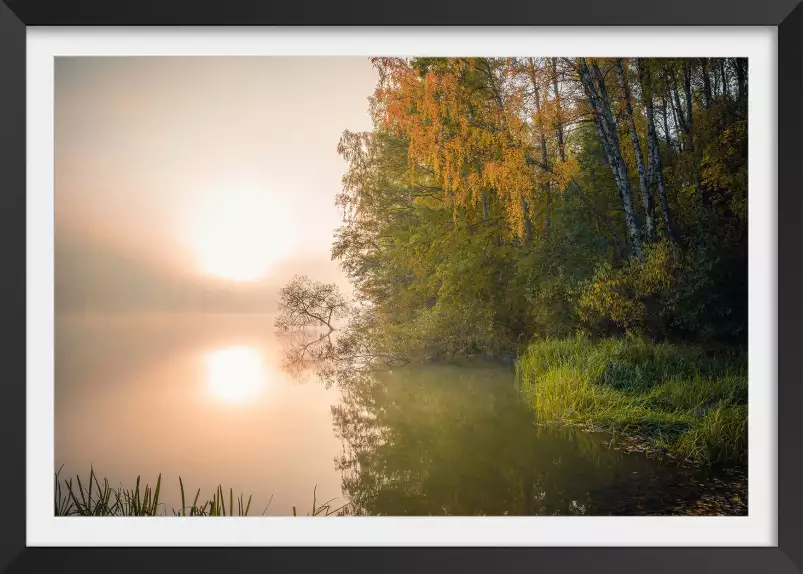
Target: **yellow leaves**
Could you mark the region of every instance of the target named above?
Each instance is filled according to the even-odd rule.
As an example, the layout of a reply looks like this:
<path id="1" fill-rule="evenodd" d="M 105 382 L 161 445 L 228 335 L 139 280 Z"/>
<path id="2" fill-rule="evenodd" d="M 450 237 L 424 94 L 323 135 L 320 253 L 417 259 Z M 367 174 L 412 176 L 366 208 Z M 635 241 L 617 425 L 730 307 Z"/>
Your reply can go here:
<path id="1" fill-rule="evenodd" d="M 469 119 L 467 115 L 461 115 L 458 120 L 459 129 L 460 133 L 464 135 L 468 133 L 469 129 Z"/>
<path id="2" fill-rule="evenodd" d="M 480 174 L 475 171 L 470 173 L 464 180 L 464 185 L 467 191 L 467 195 L 474 204 L 481 202 L 482 198 L 483 182 Z"/>
<path id="3" fill-rule="evenodd" d="M 655 293 L 671 289 L 673 280 L 678 269 L 679 263 L 669 242 L 665 241 L 652 244 L 646 247 L 643 261 L 634 269 L 636 273 L 635 289 L 637 296 L 646 297 Z"/>
<path id="4" fill-rule="evenodd" d="M 494 187 L 498 189 L 505 189 L 506 193 L 517 199 L 529 195 L 533 188 L 533 178 L 532 171 L 526 162 L 526 158 L 523 147 L 517 148 L 503 148 L 501 156 L 501 160 L 496 171 L 495 183 Z"/>
<path id="5" fill-rule="evenodd" d="M 552 160 L 549 169 L 536 168 L 527 156 L 539 156 L 540 133 L 549 138 L 550 156 L 557 155 L 555 135 L 561 112 L 551 94 L 551 71 L 546 61 L 530 62 L 520 59 L 450 58 L 426 63 L 414 69 L 410 61 L 395 59 L 380 59 L 380 83 L 375 93 L 378 124 L 388 128 L 409 141 L 408 153 L 411 171 L 421 166 L 431 170 L 440 186 L 449 193 L 455 208 L 478 206 L 482 199 L 482 190 L 496 195 L 511 228 L 523 233 L 525 217 L 523 199 L 532 204 L 548 184 L 565 187 L 578 169 L 576 161 L 565 162 L 551 174 Z M 538 106 L 533 98 L 533 81 L 538 87 L 539 99 Z"/>
<path id="6" fill-rule="evenodd" d="M 631 329 L 643 324 L 647 316 L 647 309 L 644 301 L 651 297 L 670 291 L 673 287 L 679 268 L 679 262 L 670 243 L 666 241 L 646 246 L 643 259 L 632 258 L 622 267 L 615 269 L 608 263 L 601 265 L 579 295 L 578 312 L 583 320 L 588 323 L 593 323 L 603 319 L 607 319 L 624 328 Z"/>
<path id="7" fill-rule="evenodd" d="M 566 189 L 571 181 L 580 173 L 580 165 L 577 159 L 574 155 L 569 155 L 564 162 L 556 162 L 552 170 L 552 176 L 556 186 L 560 189 Z"/>

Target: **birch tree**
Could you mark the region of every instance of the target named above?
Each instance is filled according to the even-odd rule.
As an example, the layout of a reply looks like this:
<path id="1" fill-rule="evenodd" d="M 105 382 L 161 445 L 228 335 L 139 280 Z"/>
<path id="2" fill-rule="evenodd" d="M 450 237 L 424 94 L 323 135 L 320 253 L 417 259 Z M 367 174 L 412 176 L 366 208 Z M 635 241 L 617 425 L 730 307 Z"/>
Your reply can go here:
<path id="1" fill-rule="evenodd" d="M 625 116 L 630 132 L 639 179 L 641 193 L 645 215 L 645 228 L 646 240 L 651 243 L 655 238 L 654 211 L 652 193 L 649 185 L 638 135 L 636 128 L 631 101 L 630 90 L 622 59 L 618 58 L 616 62 L 617 74 L 625 112 Z"/>
<path id="2" fill-rule="evenodd" d="M 663 175 L 663 169 L 655 125 L 652 80 L 649 63 L 639 57 L 637 64 L 642 96 L 644 103 L 647 122 L 648 171 L 647 180 L 649 186 L 656 182 L 660 206 L 664 222 L 665 231 L 669 239 L 674 243 L 676 242 L 670 215 Z"/>
<path id="3" fill-rule="evenodd" d="M 641 244 L 641 236 L 633 205 L 627 167 L 623 158 L 619 142 L 617 125 L 613 116 L 604 78 L 597 63 L 593 61 L 590 67 L 586 58 L 579 58 L 577 66 L 578 74 L 588 100 L 606 160 L 611 170 L 620 194 L 631 250 L 634 255 L 641 257 L 642 253 Z"/>

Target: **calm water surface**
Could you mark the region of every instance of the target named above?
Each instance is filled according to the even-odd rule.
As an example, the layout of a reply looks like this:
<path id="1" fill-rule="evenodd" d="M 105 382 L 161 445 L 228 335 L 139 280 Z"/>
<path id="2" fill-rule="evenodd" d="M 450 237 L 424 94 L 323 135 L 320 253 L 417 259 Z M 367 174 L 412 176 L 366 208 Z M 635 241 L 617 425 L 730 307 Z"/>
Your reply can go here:
<path id="1" fill-rule="evenodd" d="M 327 390 L 313 380 L 299 381 L 282 371 L 282 344 L 274 336 L 271 316 L 95 316 L 59 315 L 56 324 L 55 462 L 64 475 L 87 474 L 91 465 L 114 485 L 132 486 L 137 474 L 152 484 L 162 472 L 162 501 L 179 507 L 178 475 L 189 490 L 211 495 L 218 484 L 253 497 L 251 514 L 261 514 L 270 499 L 269 515 L 291 514 L 295 505 L 303 515 L 310 510 L 315 487 L 318 501 L 336 498 L 335 505 L 351 502 L 353 513 L 390 515 L 623 514 L 668 513 L 701 497 L 700 476 L 638 455 L 624 454 L 605 446 L 606 436 L 537 426 L 515 390 L 512 368 L 498 365 L 439 366 L 382 373 L 372 382 Z"/>

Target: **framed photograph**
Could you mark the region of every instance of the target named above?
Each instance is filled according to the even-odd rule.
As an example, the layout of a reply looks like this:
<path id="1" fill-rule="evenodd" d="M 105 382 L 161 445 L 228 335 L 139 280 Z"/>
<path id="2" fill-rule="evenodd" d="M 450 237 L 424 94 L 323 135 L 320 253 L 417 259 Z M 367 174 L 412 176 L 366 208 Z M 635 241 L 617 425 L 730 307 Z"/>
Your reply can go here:
<path id="1" fill-rule="evenodd" d="M 366 570 L 539 568 L 680 571 L 803 571 L 801 396 L 802 301 L 803 9 L 793 0 L 741 6 L 721 1 L 638 7 L 627 2 L 471 6 L 464 3 L 300 6 L 173 2 L 103 3 L 0 2 L 0 159 L 6 344 L 1 347 L 10 370 L 1 399 L 3 447 L 0 572 L 322 568 L 342 562 Z"/>

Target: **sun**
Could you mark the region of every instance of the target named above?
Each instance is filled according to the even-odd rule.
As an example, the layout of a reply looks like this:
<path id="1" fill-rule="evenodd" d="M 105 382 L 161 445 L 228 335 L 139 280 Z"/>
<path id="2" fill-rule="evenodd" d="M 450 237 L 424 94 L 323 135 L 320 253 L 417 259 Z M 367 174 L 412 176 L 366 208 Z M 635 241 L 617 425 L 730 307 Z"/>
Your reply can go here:
<path id="1" fill-rule="evenodd" d="M 264 388 L 266 373 L 260 354 L 254 349 L 249 347 L 231 347 L 217 350 L 206 356 L 206 378 L 207 390 L 218 400 L 228 403 L 245 403 L 254 398 Z"/>
<path id="2" fill-rule="evenodd" d="M 224 191 L 210 192 L 201 197 L 189 210 L 188 240 L 200 271 L 206 274 L 238 282 L 253 281 L 263 277 L 271 265 L 289 254 L 293 246 L 295 234 L 289 213 L 277 196 L 257 187 L 237 186 Z"/>

